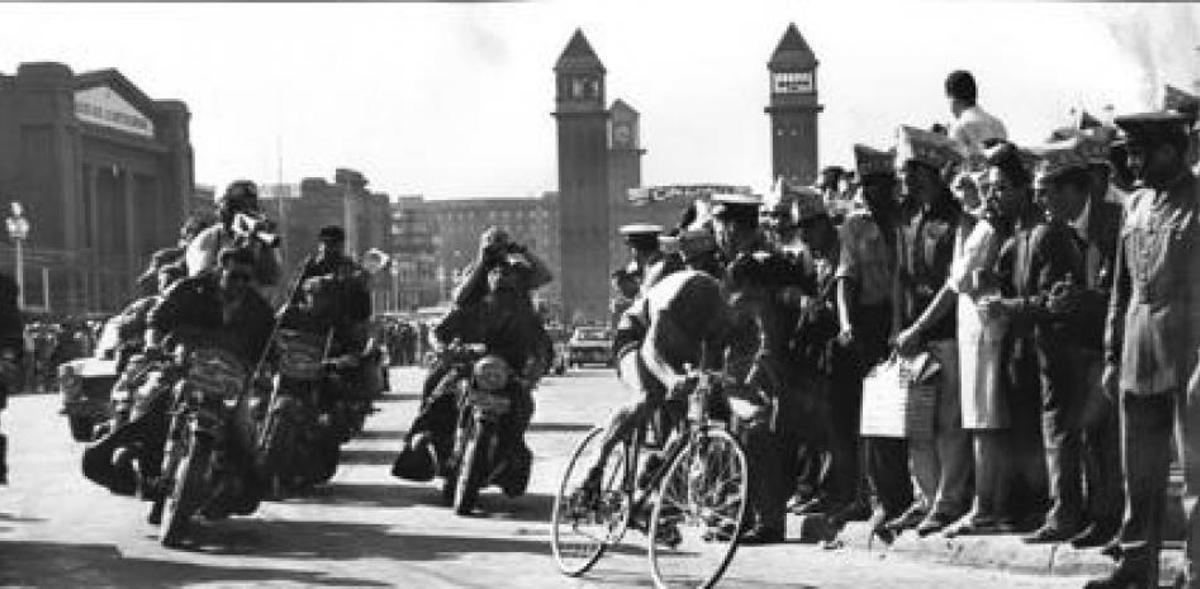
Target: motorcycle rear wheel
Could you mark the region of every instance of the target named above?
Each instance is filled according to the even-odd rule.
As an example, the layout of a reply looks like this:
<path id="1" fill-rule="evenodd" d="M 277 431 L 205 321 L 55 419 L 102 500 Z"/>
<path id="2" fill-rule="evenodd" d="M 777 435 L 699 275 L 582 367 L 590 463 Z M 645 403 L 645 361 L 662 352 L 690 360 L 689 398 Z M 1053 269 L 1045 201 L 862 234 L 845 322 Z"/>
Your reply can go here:
<path id="1" fill-rule="evenodd" d="M 193 436 L 189 439 L 184 455 L 177 463 L 174 472 L 170 474 L 170 489 L 164 499 L 163 511 L 159 536 L 160 544 L 166 547 L 179 547 L 191 518 L 199 505 L 205 487 L 204 483 L 211 457 L 211 441 Z"/>

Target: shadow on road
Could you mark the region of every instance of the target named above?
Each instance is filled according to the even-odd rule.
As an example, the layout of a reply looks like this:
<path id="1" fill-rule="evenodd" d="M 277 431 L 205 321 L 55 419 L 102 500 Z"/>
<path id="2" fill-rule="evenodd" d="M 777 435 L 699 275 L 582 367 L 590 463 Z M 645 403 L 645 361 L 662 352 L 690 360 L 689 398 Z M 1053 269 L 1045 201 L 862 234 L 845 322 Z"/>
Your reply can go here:
<path id="1" fill-rule="evenodd" d="M 264 568 L 204 565 L 184 562 L 123 557 L 113 545 L 22 541 L 16 542 L 0 541 L 0 554 L 4 555 L 5 566 L 0 571 L 0 585 L 113 588 L 144 587 L 176 587 L 184 583 L 221 583 L 242 586 L 281 581 L 310 586 L 348 587 L 385 586 L 389 584 L 364 579 L 337 577 L 314 571 L 300 571 L 281 568 Z"/>
<path id="2" fill-rule="evenodd" d="M 336 482 L 329 485 L 316 488 L 305 496 L 287 499 L 286 503 L 315 504 L 342 506 L 352 506 L 398 508 L 420 505 L 440 505 L 440 493 L 436 487 L 429 485 L 390 483 L 346 483 Z"/>
<path id="3" fill-rule="evenodd" d="M 537 493 L 530 493 L 514 499 L 510 499 L 497 492 L 484 492 L 480 499 L 480 507 L 481 517 L 532 523 L 549 523 L 553 507 L 554 499 L 552 495 Z"/>
<path id="4" fill-rule="evenodd" d="M 396 448 L 387 450 L 359 449 L 342 449 L 339 461 L 340 464 L 347 465 L 392 465 L 396 458 L 400 449 L 398 443 Z"/>
<path id="5" fill-rule="evenodd" d="M 420 393 L 385 393 L 376 400 L 376 403 L 385 403 L 404 402 L 419 401 L 421 397 Z"/>
<path id="6" fill-rule="evenodd" d="M 389 439 L 402 440 L 408 432 L 405 430 L 372 430 L 368 429 L 355 436 L 355 439 L 362 440 L 384 440 Z"/>
<path id="7" fill-rule="evenodd" d="M 528 426 L 527 433 L 583 433 L 593 430 L 594 424 L 569 423 L 532 423 Z"/>
<path id="8" fill-rule="evenodd" d="M 543 540 L 455 536 L 410 532 L 404 525 L 398 525 L 288 520 L 265 521 L 259 520 L 232 520 L 212 526 L 197 527 L 193 532 L 195 550 L 206 553 L 236 555 L 254 558 L 322 559 L 327 560 L 385 559 L 397 561 L 435 561 L 464 559 L 478 553 L 507 553 L 548 554 L 548 544 Z M 428 530 L 428 526 L 415 525 L 417 529 Z"/>

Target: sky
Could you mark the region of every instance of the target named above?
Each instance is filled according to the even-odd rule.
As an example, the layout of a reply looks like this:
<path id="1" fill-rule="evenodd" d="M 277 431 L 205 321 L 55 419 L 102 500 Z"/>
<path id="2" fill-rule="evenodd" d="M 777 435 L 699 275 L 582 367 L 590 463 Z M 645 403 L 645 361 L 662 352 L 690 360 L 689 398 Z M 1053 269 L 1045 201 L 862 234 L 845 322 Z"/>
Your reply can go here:
<path id="1" fill-rule="evenodd" d="M 980 105 L 1003 119 L 1017 142 L 1039 142 L 1078 105 L 1096 112 L 1111 104 L 1119 114 L 1155 107 L 1164 82 L 1191 90 L 1200 73 L 1200 8 L 1193 5 L 956 2 L 549 0 L 514 4 L 157 4 L 0 4 L 0 73 L 14 74 L 20 62 L 60 61 L 77 72 L 115 67 L 154 99 L 183 99 L 190 107 L 197 182 L 222 187 L 234 179 L 294 182 L 311 175 L 332 178 L 335 167 L 359 169 L 375 191 L 443 198 L 532 196 L 557 187 L 552 67 L 574 30 L 581 27 L 608 70 L 608 100 L 622 98 L 642 114 L 643 183 L 719 182 L 763 187 L 770 184 L 767 60 L 790 21 L 795 22 L 820 61 L 817 80 L 821 103 L 819 157 L 822 164 L 850 164 L 854 142 L 888 148 L 899 124 L 928 125 L 951 118 L 941 84 L 951 69 L 971 69 L 980 83 Z"/>

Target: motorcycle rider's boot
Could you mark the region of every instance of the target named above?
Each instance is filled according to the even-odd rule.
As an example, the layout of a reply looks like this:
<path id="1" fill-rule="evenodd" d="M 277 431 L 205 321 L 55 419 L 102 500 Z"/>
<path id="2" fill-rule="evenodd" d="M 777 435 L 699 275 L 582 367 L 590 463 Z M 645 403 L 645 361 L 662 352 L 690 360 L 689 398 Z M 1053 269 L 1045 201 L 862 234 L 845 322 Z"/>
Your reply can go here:
<path id="1" fill-rule="evenodd" d="M 146 520 L 148 524 L 156 526 L 161 524 L 163 513 L 165 506 L 165 499 L 161 496 L 152 503 L 150 511 L 148 512 Z"/>
<path id="2" fill-rule="evenodd" d="M 508 498 L 514 498 L 523 495 L 527 489 L 531 473 L 532 453 L 523 440 L 517 443 L 506 464 L 505 469 L 500 478 L 502 490 Z"/>
<path id="3" fill-rule="evenodd" d="M 422 433 L 416 435 L 401 451 L 392 466 L 391 473 L 393 477 L 419 482 L 426 482 L 432 480 L 437 470 L 437 461 L 433 443 L 426 434 Z"/>
<path id="4" fill-rule="evenodd" d="M 133 496 L 137 489 L 137 474 L 133 466 L 134 454 L 129 448 L 122 447 L 113 452 L 112 477 L 108 489 L 115 494 L 125 496 Z"/>

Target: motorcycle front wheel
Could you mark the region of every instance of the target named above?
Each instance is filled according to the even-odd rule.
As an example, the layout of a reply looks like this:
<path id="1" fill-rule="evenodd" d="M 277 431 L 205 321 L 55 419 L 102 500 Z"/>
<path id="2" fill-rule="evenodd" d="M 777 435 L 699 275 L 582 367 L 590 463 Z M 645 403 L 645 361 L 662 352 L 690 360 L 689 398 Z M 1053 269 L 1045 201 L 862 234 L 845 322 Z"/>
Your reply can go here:
<path id="1" fill-rule="evenodd" d="M 186 448 L 177 449 L 184 454 L 176 463 L 174 471 L 166 474 L 170 477 L 170 488 L 164 499 L 163 511 L 159 536 L 160 544 L 167 547 L 175 547 L 180 544 L 193 514 L 199 505 L 205 487 L 204 482 L 211 458 L 211 440 L 196 437 L 193 433 L 186 442 Z"/>
<path id="2" fill-rule="evenodd" d="M 472 513 L 479 496 L 480 491 L 486 482 L 487 468 L 486 452 L 494 434 L 492 426 L 485 424 L 477 424 L 472 436 L 468 439 L 463 451 L 462 458 L 457 470 L 457 480 L 453 504 L 454 510 L 457 515 L 468 515 Z"/>

